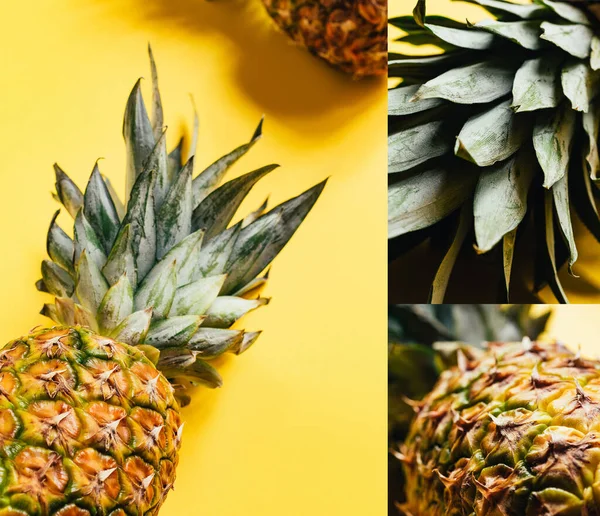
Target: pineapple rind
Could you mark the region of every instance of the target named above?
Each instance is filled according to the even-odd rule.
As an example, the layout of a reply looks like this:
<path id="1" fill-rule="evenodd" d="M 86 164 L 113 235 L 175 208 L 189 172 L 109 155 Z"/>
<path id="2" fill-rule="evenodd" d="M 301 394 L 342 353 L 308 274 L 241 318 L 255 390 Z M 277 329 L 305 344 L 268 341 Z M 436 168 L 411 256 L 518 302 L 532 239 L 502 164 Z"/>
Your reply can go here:
<path id="1" fill-rule="evenodd" d="M 432 392 L 416 406 L 417 413 L 400 455 L 404 464 L 407 500 L 402 507 L 409 514 L 431 516 L 452 515 L 522 514 L 528 516 L 543 514 L 597 514 L 600 509 L 598 494 L 600 487 L 600 362 L 584 358 L 558 343 L 533 343 L 526 338 L 522 343 L 491 343 L 483 356 L 443 372 Z"/>

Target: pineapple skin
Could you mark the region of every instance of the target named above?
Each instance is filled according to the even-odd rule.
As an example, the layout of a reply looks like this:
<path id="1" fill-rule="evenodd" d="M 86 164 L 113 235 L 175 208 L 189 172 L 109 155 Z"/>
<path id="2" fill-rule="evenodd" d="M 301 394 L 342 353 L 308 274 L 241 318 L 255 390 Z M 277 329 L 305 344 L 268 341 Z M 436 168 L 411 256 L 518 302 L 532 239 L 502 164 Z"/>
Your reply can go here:
<path id="1" fill-rule="evenodd" d="M 471 361 L 461 360 L 459 366 L 445 371 L 432 391 L 416 408 L 417 413 L 400 454 L 406 476 L 406 503 L 400 507 L 408 514 L 433 516 L 450 515 L 600 515 L 600 362 L 583 358 L 559 344 L 532 343 L 526 338 L 523 343 L 491 344 L 481 357 Z"/>
<path id="2" fill-rule="evenodd" d="M 385 74 L 387 70 L 387 2 L 380 0 L 323 0 L 303 2 L 292 0 L 263 0 L 269 14 L 280 28 L 295 42 L 355 78 Z"/>
<path id="3" fill-rule="evenodd" d="M 0 516 L 116 516 L 157 514 L 174 482 L 182 429 L 178 405 L 171 385 L 139 349 L 98 335 L 81 327 L 56 327 L 37 331 L 7 344 L 0 353 Z"/>

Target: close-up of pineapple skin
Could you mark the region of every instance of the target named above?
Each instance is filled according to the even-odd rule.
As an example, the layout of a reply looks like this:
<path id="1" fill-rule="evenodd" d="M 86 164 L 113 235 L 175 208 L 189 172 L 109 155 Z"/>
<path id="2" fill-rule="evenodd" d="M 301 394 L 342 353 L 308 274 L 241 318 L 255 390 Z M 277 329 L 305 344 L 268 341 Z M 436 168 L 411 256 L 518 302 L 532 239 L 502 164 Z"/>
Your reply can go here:
<path id="1" fill-rule="evenodd" d="M 79 326 L 42 329 L 8 343 L 0 352 L 0 512 L 4 516 L 37 516 L 156 515 L 173 485 L 183 427 L 172 385 L 137 348 L 100 336 Z"/>
<path id="2" fill-rule="evenodd" d="M 312 0 L 308 2 L 293 0 L 263 0 L 268 13 L 279 27 L 296 43 L 325 60 L 335 67 L 357 78 L 385 74 L 387 70 L 387 2 L 383 0 Z"/>
<path id="3" fill-rule="evenodd" d="M 406 501 L 399 507 L 405 514 L 434 516 L 445 515 L 598 515 L 600 504 L 600 439 L 598 435 L 600 407 L 600 361 L 585 358 L 558 343 L 533 342 L 527 339 L 517 343 L 490 343 L 486 349 L 470 359 L 459 354 L 458 365 L 443 372 L 431 393 L 415 405 L 416 414 L 406 440 L 397 455 L 404 464 L 406 483 Z"/>

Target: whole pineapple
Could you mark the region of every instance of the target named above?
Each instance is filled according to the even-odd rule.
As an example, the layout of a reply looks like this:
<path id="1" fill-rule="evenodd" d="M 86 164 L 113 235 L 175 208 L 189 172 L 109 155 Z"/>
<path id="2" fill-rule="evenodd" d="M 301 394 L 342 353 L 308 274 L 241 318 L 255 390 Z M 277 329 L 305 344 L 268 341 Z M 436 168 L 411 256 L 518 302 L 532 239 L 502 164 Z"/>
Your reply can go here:
<path id="1" fill-rule="evenodd" d="M 445 515 L 594 515 L 600 513 L 600 445 L 598 417 L 600 413 L 600 362 L 584 358 L 559 344 L 542 344 L 525 339 L 520 343 L 493 343 L 478 357 L 471 360 L 459 359 L 458 365 L 444 372 L 431 393 L 415 406 L 417 414 L 411 426 L 408 437 L 399 455 L 404 464 L 406 483 L 406 503 L 401 507 L 407 514 L 432 516 Z"/>
<path id="2" fill-rule="evenodd" d="M 383 0 L 312 0 L 308 2 L 302 2 L 295 0 L 263 0 L 269 14 L 280 28 L 296 43 L 306 48 L 312 53 L 324 59 L 334 66 L 358 78 L 374 75 L 383 75 L 387 68 L 386 60 L 387 52 L 387 3 Z"/>
<path id="3" fill-rule="evenodd" d="M 276 166 L 266 166 L 220 185 L 225 173 L 261 136 L 262 121 L 251 140 L 219 159 L 194 178 L 194 155 L 183 163 L 181 143 L 167 155 L 156 67 L 150 51 L 153 88 L 153 121 L 149 120 L 138 81 L 127 102 L 123 130 L 127 151 L 127 200 L 124 205 L 95 166 L 84 193 L 56 166 L 56 197 L 74 219 L 73 239 L 52 220 L 47 241 L 49 259 L 44 261 L 38 288 L 56 297 L 41 310 L 58 324 L 53 328 L 36 331 L 5 346 L 0 353 L 0 516 L 116 516 L 157 514 L 174 482 L 182 430 L 179 407 L 190 400 L 187 388 L 196 385 L 221 386 L 221 378 L 209 361 L 225 353 L 242 354 L 260 334 L 229 328 L 243 315 L 267 302 L 258 295 L 268 278 L 264 271 L 294 233 L 319 196 L 324 182 L 267 212 L 265 204 L 232 226 L 231 219 L 254 184 Z"/>
<path id="4" fill-rule="evenodd" d="M 389 76 L 403 79 L 399 86 L 389 91 L 389 183 L 388 187 L 390 258 L 394 260 L 425 241 L 444 253 L 437 274 L 429 279 L 432 302 L 443 302 L 454 265 L 474 247 L 477 255 L 488 253 L 492 256 L 471 258 L 482 267 L 490 262 L 503 274 L 507 297 L 511 283 L 513 258 L 520 247 L 528 254 L 524 261 L 535 262 L 535 277 L 527 278 L 534 293 L 548 284 L 559 301 L 568 301 L 556 273 L 567 262 L 570 271 L 579 257 L 572 223 L 575 213 L 599 241 L 600 223 L 595 201 L 600 163 L 598 148 L 600 103 L 596 96 L 600 74 L 600 39 L 597 19 L 584 2 L 570 3 L 547 0 L 518 4 L 503 0 L 466 0 L 486 8 L 495 19 L 462 23 L 440 16 L 426 16 L 424 0 L 419 0 L 413 15 L 390 19 L 390 23 L 406 33 L 399 40 L 416 45 L 436 45 L 441 52 L 420 57 L 390 53 Z M 488 291 L 493 280 L 480 282 Z"/>

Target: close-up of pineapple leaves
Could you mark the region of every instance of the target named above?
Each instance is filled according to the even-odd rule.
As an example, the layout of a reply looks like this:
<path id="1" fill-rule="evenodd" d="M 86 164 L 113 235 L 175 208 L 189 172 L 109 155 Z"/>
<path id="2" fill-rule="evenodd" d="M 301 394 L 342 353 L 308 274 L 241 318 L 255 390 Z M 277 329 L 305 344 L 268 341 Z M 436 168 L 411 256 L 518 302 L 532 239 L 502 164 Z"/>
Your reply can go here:
<path id="1" fill-rule="evenodd" d="M 295 0 L 284 2 L 276 0 L 263 0 L 267 12 L 281 30 L 291 38 L 295 43 L 344 72 L 350 74 L 356 79 L 377 75 L 385 75 L 387 68 L 386 64 L 387 52 L 387 0 L 313 0 L 308 2 Z"/>
<path id="2" fill-rule="evenodd" d="M 127 101 L 123 126 L 126 149 L 126 198 L 123 203 L 95 165 L 84 192 L 55 164 L 56 198 L 74 221 L 73 238 L 58 226 L 57 215 L 53 216 L 47 238 L 48 259 L 44 260 L 38 289 L 54 296 L 54 302 L 45 304 L 42 312 L 57 324 L 50 329 L 37 329 L 0 349 L 0 514 L 19 516 L 116 516 L 157 514 L 174 482 L 182 433 L 180 406 L 190 402 L 190 386 L 220 387 L 222 379 L 210 361 L 226 353 L 240 355 L 254 343 L 260 332 L 230 328 L 241 316 L 267 303 L 259 294 L 268 279 L 266 270 L 303 221 L 324 188 L 325 181 L 267 211 L 266 203 L 233 224 L 238 208 L 255 183 L 277 167 L 271 164 L 223 183 L 226 172 L 262 137 L 262 119 L 251 139 L 195 175 L 194 154 L 198 123 L 196 119 L 189 155 L 184 159 L 182 141 L 167 154 L 163 113 L 155 63 L 150 50 L 152 85 L 152 110 L 150 118 L 137 81 Z"/>
<path id="3" fill-rule="evenodd" d="M 548 285 L 558 302 L 569 302 L 557 274 L 565 264 L 573 275 L 578 256 L 578 242 L 573 226 L 578 219 L 600 241 L 600 221 L 596 205 L 598 175 L 600 171 L 598 144 L 600 117 L 600 99 L 596 98 L 600 76 L 600 23 L 584 3 L 569 3 L 547 0 L 516 4 L 503 0 L 466 0 L 489 11 L 484 20 L 474 23 L 426 14 L 426 0 L 419 0 L 412 16 L 391 17 L 390 24 L 404 34 L 396 41 L 414 46 L 435 45 L 440 51 L 426 55 L 389 54 L 389 76 L 402 81 L 389 91 L 389 165 L 388 188 L 390 256 L 391 262 L 425 241 L 444 248 L 436 275 L 427 280 L 431 284 L 430 300 L 436 304 L 444 301 L 453 268 L 471 249 L 480 263 L 488 253 L 503 277 L 505 300 L 509 298 L 513 277 L 513 259 L 521 247 L 529 253 L 524 260 L 535 265 L 526 287 L 535 294 Z M 490 283 L 480 282 L 480 295 Z"/>

